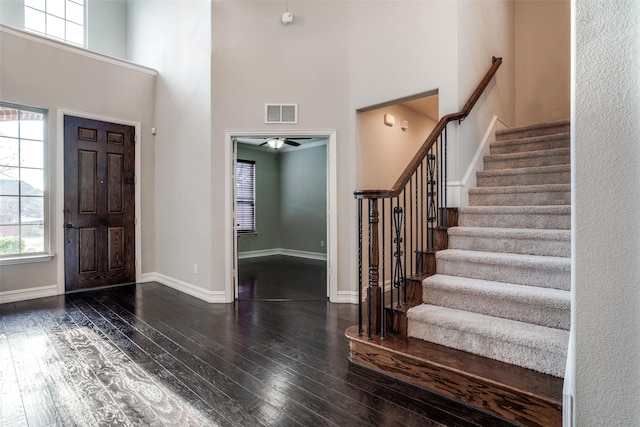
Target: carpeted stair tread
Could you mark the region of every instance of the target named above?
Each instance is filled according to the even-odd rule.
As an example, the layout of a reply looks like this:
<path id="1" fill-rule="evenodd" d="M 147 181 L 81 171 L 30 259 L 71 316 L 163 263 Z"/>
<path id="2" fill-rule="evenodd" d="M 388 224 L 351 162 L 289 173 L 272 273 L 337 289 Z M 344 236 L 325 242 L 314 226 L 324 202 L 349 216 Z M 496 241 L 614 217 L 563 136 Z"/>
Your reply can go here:
<path id="1" fill-rule="evenodd" d="M 570 132 L 570 120 L 560 120 L 546 123 L 541 123 L 524 126 L 503 129 L 496 131 L 496 140 L 499 141 L 517 138 L 524 138 L 528 137 L 546 135 L 558 133 Z"/>
<path id="2" fill-rule="evenodd" d="M 570 145 L 570 135 L 568 131 L 564 133 L 558 133 L 554 134 L 521 138 L 502 140 L 491 143 L 490 148 L 490 154 L 503 154 L 551 149 L 558 148 L 568 148 Z"/>
<path id="3" fill-rule="evenodd" d="M 423 302 L 427 304 L 436 305 L 483 314 L 545 326 L 569 330 L 570 322 L 570 292 L 561 290 L 461 277 L 437 274 L 423 279 Z"/>
<path id="4" fill-rule="evenodd" d="M 469 189 L 469 203 L 473 206 L 486 206 L 543 205 L 557 205 L 570 204 L 571 187 L 570 184 L 543 184 L 541 185 L 511 186 L 487 187 L 477 187 Z"/>
<path id="5" fill-rule="evenodd" d="M 552 149 L 504 154 L 491 154 L 483 157 L 484 165 L 484 170 L 508 169 L 517 168 L 547 166 L 562 164 L 570 164 L 570 148 L 558 148 Z"/>
<path id="6" fill-rule="evenodd" d="M 417 338 L 524 367 L 555 376 L 562 377 L 564 372 L 569 331 L 552 328 L 470 312 L 426 304 L 423 304 L 410 309 L 407 314 L 409 319 L 408 336 Z"/>
<path id="7" fill-rule="evenodd" d="M 491 252 L 472 251 L 456 249 L 449 249 L 436 252 L 436 273 L 450 275 L 525 285 L 536 286 L 566 290 L 570 290 L 570 272 L 571 262 L 570 258 Z"/>
<path id="8" fill-rule="evenodd" d="M 514 228 L 469 227 L 457 226 L 448 229 L 449 240 L 449 248 L 478 251 L 516 253 L 518 254 L 550 256 L 569 257 L 571 248 L 570 230 Z"/>
<path id="9" fill-rule="evenodd" d="M 559 165 L 544 166 L 509 169 L 483 170 L 476 173 L 478 187 L 512 186 L 521 185 L 560 184 L 566 184 L 570 183 L 570 179 L 571 168 L 569 164 L 563 164 Z"/>
<path id="10" fill-rule="evenodd" d="M 549 205 L 547 206 L 472 206 L 460 207 L 458 210 L 458 224 L 461 226 L 484 227 L 525 228 L 548 229 L 570 229 L 571 223 L 571 205 Z"/>

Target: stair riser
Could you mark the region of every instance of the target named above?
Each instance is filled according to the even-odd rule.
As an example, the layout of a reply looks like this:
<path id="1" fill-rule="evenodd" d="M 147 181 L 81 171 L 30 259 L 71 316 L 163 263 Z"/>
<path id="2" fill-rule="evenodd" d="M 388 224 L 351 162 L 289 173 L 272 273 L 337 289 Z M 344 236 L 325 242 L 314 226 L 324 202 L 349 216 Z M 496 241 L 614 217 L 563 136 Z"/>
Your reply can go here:
<path id="1" fill-rule="evenodd" d="M 570 125 L 567 121 L 550 126 L 542 126 L 537 128 L 527 129 L 510 129 L 500 130 L 496 132 L 496 140 L 499 141 L 511 140 L 513 139 L 534 137 L 554 134 L 570 132 Z"/>
<path id="2" fill-rule="evenodd" d="M 561 138 L 555 138 L 543 140 L 525 141 L 517 143 L 495 143 L 490 145 L 490 154 L 506 154 L 545 150 L 560 148 L 570 148 L 570 140 L 567 136 Z"/>
<path id="3" fill-rule="evenodd" d="M 567 257 L 571 257 L 571 244 L 569 240 L 518 239 L 516 238 L 494 238 L 479 236 L 471 236 L 451 235 L 449 238 L 449 248 L 477 251 L 488 252 L 511 253 L 515 254 L 548 256 Z"/>
<path id="4" fill-rule="evenodd" d="M 509 174 L 493 176 L 483 176 L 482 174 L 478 174 L 477 179 L 477 187 L 518 186 L 552 184 L 569 184 L 571 179 L 570 171 L 564 172 L 541 173 L 519 174 Z"/>
<path id="5" fill-rule="evenodd" d="M 474 227 L 519 228 L 548 229 L 561 229 L 566 230 L 570 229 L 571 221 L 570 215 L 525 214 L 526 215 L 510 214 L 473 214 L 465 213 L 460 215 L 459 222 L 460 226 Z"/>
<path id="6" fill-rule="evenodd" d="M 514 169 L 528 167 L 537 167 L 557 165 L 566 164 L 570 164 L 570 155 L 565 153 L 561 154 L 539 156 L 512 158 L 506 158 L 497 157 L 492 155 L 484 157 L 484 170 L 493 170 Z"/>
<path id="7" fill-rule="evenodd" d="M 486 357 L 535 370 L 559 377 L 564 376 L 566 356 L 543 350 L 525 347 L 509 342 L 493 339 L 489 337 L 466 333 L 462 331 L 443 327 L 437 324 L 427 324 L 427 327 L 419 327 L 421 323 L 410 319 L 408 325 L 408 336 L 418 338 L 464 351 L 468 351 Z M 547 365 L 537 361 L 545 361 Z"/>
<path id="8" fill-rule="evenodd" d="M 540 305 L 533 305 L 526 302 L 508 299 L 503 296 L 496 296 L 469 294 L 460 292 L 450 289 L 439 289 L 432 287 L 425 281 L 423 297 L 424 303 L 441 306 L 524 322 L 549 327 L 569 330 L 570 324 L 570 307 L 564 309 Z"/>
<path id="9" fill-rule="evenodd" d="M 461 260 L 453 260 L 437 258 L 437 273 L 447 275 L 516 284 L 563 290 L 570 290 L 571 277 L 570 271 L 548 268 L 541 268 L 523 267 L 515 265 L 502 265 L 478 263 Z"/>
<path id="10" fill-rule="evenodd" d="M 474 193 L 472 188 L 469 192 L 469 206 L 518 206 L 569 205 L 571 202 L 571 195 L 570 191 L 536 192 L 523 192 L 486 194 L 485 192 L 480 194 Z"/>

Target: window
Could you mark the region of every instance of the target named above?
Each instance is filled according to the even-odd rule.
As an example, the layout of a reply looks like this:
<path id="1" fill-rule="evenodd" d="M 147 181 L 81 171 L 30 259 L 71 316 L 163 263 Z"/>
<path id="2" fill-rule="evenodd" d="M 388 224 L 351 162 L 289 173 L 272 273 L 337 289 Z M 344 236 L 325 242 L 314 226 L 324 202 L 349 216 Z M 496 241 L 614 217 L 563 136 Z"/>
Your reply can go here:
<path id="1" fill-rule="evenodd" d="M 256 231 L 255 222 L 255 161 L 238 160 L 236 167 L 236 199 L 237 203 L 236 219 L 238 226 L 237 231 L 240 233 L 251 233 Z"/>
<path id="2" fill-rule="evenodd" d="M 46 111 L 39 110 L 5 104 L 0 104 L 0 257 L 45 253 L 45 207 L 44 134 Z"/>
<path id="3" fill-rule="evenodd" d="M 84 47 L 85 0 L 24 0 L 25 9 L 24 12 L 24 19 L 25 29 L 39 33 L 72 44 L 78 45 Z"/>

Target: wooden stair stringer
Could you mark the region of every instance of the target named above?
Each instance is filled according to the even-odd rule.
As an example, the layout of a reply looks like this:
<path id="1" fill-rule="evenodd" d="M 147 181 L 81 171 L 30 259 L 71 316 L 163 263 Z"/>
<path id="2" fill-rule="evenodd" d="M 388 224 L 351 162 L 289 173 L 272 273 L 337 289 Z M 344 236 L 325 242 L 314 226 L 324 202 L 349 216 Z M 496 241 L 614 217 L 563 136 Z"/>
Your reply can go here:
<path id="1" fill-rule="evenodd" d="M 455 400 L 480 411 L 485 412 L 523 426 L 560 426 L 562 422 L 562 397 L 563 379 L 552 376 L 414 338 L 399 336 L 389 336 L 384 341 L 375 336 L 370 341 L 366 337 L 366 332 L 361 336 L 357 336 L 357 326 L 352 326 L 345 331 L 350 345 L 349 358 L 351 362 Z"/>

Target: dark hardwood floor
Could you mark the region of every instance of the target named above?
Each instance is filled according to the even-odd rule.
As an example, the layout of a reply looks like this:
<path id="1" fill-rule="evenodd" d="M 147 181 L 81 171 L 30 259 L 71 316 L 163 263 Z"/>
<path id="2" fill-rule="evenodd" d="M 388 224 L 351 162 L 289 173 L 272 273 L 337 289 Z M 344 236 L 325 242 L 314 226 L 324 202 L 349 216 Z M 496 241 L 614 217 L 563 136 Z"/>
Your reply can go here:
<path id="1" fill-rule="evenodd" d="M 327 300 L 327 266 L 326 261 L 313 260 L 287 256 L 278 255 L 272 256 L 244 259 L 238 260 L 238 300 Z"/>
<path id="2" fill-rule="evenodd" d="M 0 426 L 92 426 L 96 425 L 193 426 L 233 425 L 252 426 L 498 426 L 511 424 L 465 407 L 444 398 L 349 363 L 345 329 L 356 322 L 357 306 L 319 301 L 239 301 L 234 304 L 208 304 L 155 282 L 0 305 Z"/>

